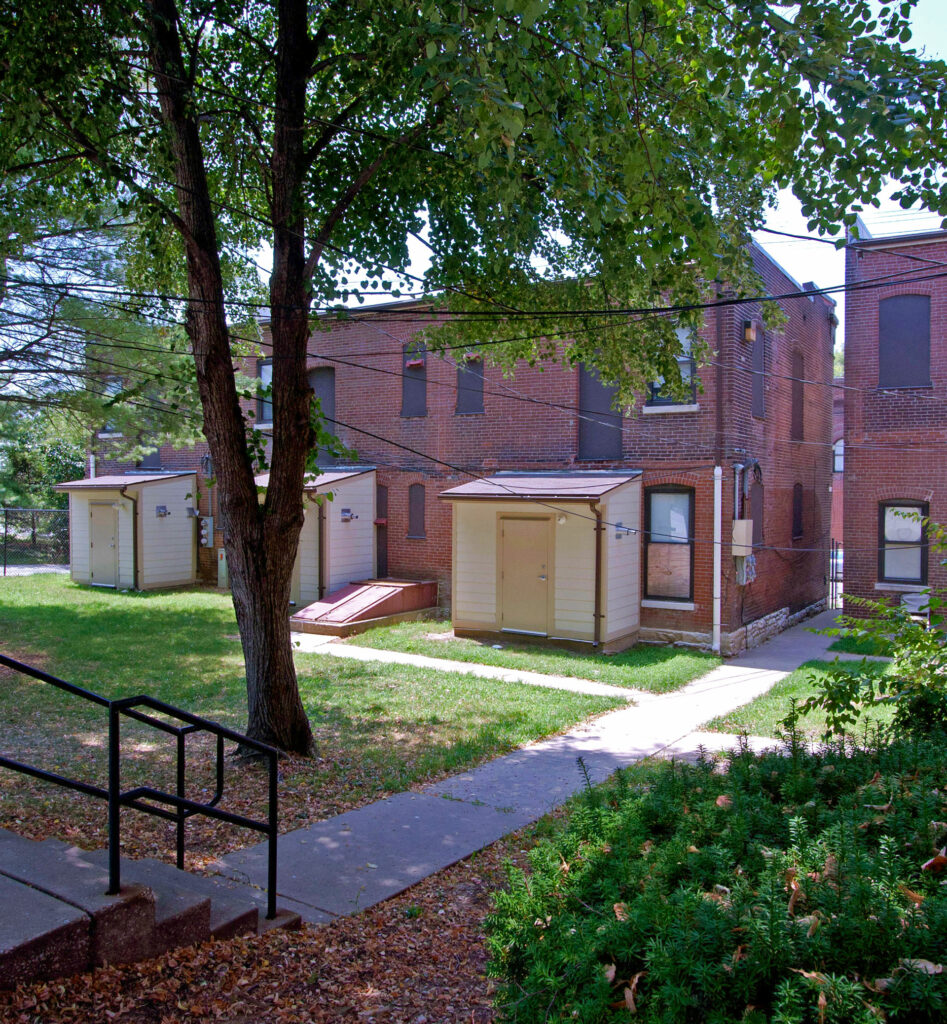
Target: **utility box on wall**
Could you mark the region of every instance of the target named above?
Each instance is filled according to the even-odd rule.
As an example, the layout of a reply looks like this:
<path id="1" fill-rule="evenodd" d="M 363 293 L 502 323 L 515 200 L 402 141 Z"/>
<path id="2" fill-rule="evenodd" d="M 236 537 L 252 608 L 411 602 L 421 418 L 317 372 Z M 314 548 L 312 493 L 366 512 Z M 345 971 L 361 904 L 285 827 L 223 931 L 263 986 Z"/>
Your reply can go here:
<path id="1" fill-rule="evenodd" d="M 732 526 L 732 556 L 736 558 L 744 558 L 752 554 L 753 540 L 753 519 L 734 519 Z"/>

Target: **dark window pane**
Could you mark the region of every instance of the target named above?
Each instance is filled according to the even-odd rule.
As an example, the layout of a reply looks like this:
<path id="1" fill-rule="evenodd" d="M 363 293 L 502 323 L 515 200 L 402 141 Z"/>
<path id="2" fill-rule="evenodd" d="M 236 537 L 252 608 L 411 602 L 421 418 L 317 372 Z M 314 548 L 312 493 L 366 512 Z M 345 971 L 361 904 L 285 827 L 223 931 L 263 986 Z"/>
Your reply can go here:
<path id="1" fill-rule="evenodd" d="M 765 348 L 763 331 L 759 328 L 753 345 L 752 408 L 752 416 L 759 418 L 765 418 Z"/>
<path id="2" fill-rule="evenodd" d="M 426 351 L 423 345 L 408 344 L 403 347 L 402 407 L 401 415 L 406 417 L 427 416 L 426 401 Z"/>
<path id="3" fill-rule="evenodd" d="M 691 354 L 692 348 L 692 334 L 687 328 L 679 328 L 675 331 L 681 347 L 677 362 L 683 392 L 673 392 L 665 386 L 663 378 L 650 384 L 647 405 L 672 405 L 696 403 L 696 366 Z"/>
<path id="4" fill-rule="evenodd" d="M 419 538 L 425 538 L 425 488 L 423 484 L 411 484 L 408 490 L 409 519 L 408 528 L 408 537 Z"/>
<path id="5" fill-rule="evenodd" d="M 272 392 L 267 396 L 259 398 L 257 402 L 257 423 L 272 423 L 273 415 Z M 273 367 L 271 361 L 258 361 L 258 375 L 261 386 L 266 387 L 272 385 L 272 373 Z"/>
<path id="6" fill-rule="evenodd" d="M 596 370 L 579 365 L 579 404 L 578 459 L 617 460 L 622 457 L 622 416 L 613 409 L 612 403 L 617 394 L 617 386 L 603 384 Z"/>
<path id="7" fill-rule="evenodd" d="M 750 492 L 750 514 L 753 522 L 752 535 L 752 542 L 754 546 L 762 545 L 764 536 L 763 526 L 764 492 L 763 484 L 753 481 Z"/>
<path id="8" fill-rule="evenodd" d="M 804 385 L 805 369 L 803 353 L 797 351 L 792 352 L 791 368 L 791 414 L 790 439 L 800 441 L 804 439 Z"/>
<path id="9" fill-rule="evenodd" d="M 379 577 L 386 577 L 388 573 L 388 532 L 387 528 L 388 506 L 388 486 L 379 484 L 376 487 L 376 545 L 377 573 Z"/>
<path id="10" fill-rule="evenodd" d="M 482 358 L 460 360 L 457 369 L 457 391 L 456 414 L 475 414 L 484 412 L 483 396 L 484 378 L 484 370 Z"/>
<path id="11" fill-rule="evenodd" d="M 927 541 L 926 530 L 921 518 L 929 514 L 928 503 L 905 501 L 884 502 L 879 505 L 879 541 L 878 578 L 882 581 L 923 584 L 927 582 Z"/>
<path id="12" fill-rule="evenodd" d="M 678 487 L 648 488 L 645 497 L 645 531 L 644 556 L 645 598 L 687 601 L 693 600 L 693 565 L 694 493 L 692 489 Z"/>
<path id="13" fill-rule="evenodd" d="M 793 488 L 792 509 L 792 539 L 798 539 L 804 535 L 804 500 L 803 487 L 801 483 L 796 483 Z"/>
<path id="14" fill-rule="evenodd" d="M 930 386 L 930 297 L 925 295 L 905 295 L 883 299 L 879 304 L 879 387 Z"/>
<path id="15" fill-rule="evenodd" d="M 144 455 L 137 464 L 137 468 L 144 470 L 160 470 L 162 467 L 160 449 L 156 449 L 155 451 Z"/>
<path id="16" fill-rule="evenodd" d="M 325 430 L 336 435 L 337 431 L 334 421 L 335 417 L 335 369 L 331 367 L 320 367 L 311 371 L 308 376 L 309 385 L 313 390 L 315 398 L 319 400 Z M 334 460 L 330 453 L 320 449 L 317 455 L 317 465 L 332 465 Z"/>

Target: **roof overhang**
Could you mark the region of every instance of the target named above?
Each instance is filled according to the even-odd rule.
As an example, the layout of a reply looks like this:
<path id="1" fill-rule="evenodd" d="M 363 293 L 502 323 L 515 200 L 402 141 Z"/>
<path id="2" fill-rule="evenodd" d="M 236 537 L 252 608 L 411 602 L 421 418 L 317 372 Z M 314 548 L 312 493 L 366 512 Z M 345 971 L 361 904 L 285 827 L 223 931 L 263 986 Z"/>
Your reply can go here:
<path id="1" fill-rule="evenodd" d="M 60 483 L 54 486 L 55 491 L 67 491 L 91 489 L 115 489 L 119 490 L 129 487 L 135 487 L 158 483 L 178 478 L 191 477 L 196 476 L 196 471 L 184 471 L 163 473 L 107 475 Z"/>
<path id="2" fill-rule="evenodd" d="M 563 473 L 503 473 L 477 479 L 441 493 L 439 497 L 445 500 L 529 501 L 585 502 L 595 501 L 639 478 L 642 470 Z"/>
<path id="3" fill-rule="evenodd" d="M 308 493 L 322 493 L 341 483 L 347 482 L 358 477 L 375 472 L 374 466 L 347 469 L 329 469 L 316 475 L 307 475 L 303 484 L 303 492 Z M 266 489 L 269 483 L 270 473 L 258 474 L 254 479 L 258 488 Z"/>

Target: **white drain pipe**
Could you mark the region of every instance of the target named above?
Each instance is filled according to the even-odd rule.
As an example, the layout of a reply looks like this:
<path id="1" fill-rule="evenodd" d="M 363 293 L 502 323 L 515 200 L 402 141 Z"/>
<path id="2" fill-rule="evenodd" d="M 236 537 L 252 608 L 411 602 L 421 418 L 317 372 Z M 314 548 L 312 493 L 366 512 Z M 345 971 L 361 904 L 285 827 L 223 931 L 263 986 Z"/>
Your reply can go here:
<path id="1" fill-rule="evenodd" d="M 719 653 L 721 649 L 721 603 L 722 563 L 722 467 L 717 465 L 714 469 L 714 525 L 713 548 L 713 618 L 712 649 L 715 653 Z"/>

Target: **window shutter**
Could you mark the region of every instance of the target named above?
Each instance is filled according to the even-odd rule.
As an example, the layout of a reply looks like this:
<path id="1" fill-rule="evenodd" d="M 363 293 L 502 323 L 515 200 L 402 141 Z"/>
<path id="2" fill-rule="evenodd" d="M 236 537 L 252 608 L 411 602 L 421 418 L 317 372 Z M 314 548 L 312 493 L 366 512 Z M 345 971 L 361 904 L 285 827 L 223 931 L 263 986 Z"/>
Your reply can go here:
<path id="1" fill-rule="evenodd" d="M 619 460 L 622 456 L 622 415 L 614 410 L 612 403 L 617 394 L 617 386 L 603 384 L 596 370 L 579 365 L 578 459 L 587 460 Z"/>
<path id="2" fill-rule="evenodd" d="M 408 532 L 408 537 L 415 538 L 425 538 L 425 488 L 423 484 L 411 484 L 408 490 L 408 511 L 409 515 Z"/>
<path id="3" fill-rule="evenodd" d="M 796 441 L 804 440 L 804 387 L 805 367 L 803 353 L 797 350 L 792 353 L 791 368 L 791 412 L 790 439 Z"/>
<path id="4" fill-rule="evenodd" d="M 457 391 L 456 414 L 476 414 L 484 412 L 483 390 L 484 386 L 484 366 L 481 358 L 460 360 L 457 367 Z"/>
<path id="5" fill-rule="evenodd" d="M 879 387 L 930 386 L 930 297 L 926 295 L 904 295 L 882 299 L 879 304 Z"/>
<path id="6" fill-rule="evenodd" d="M 405 417 L 427 416 L 426 399 L 426 350 L 423 345 L 407 344 L 403 349 L 402 406 L 401 415 Z"/>

